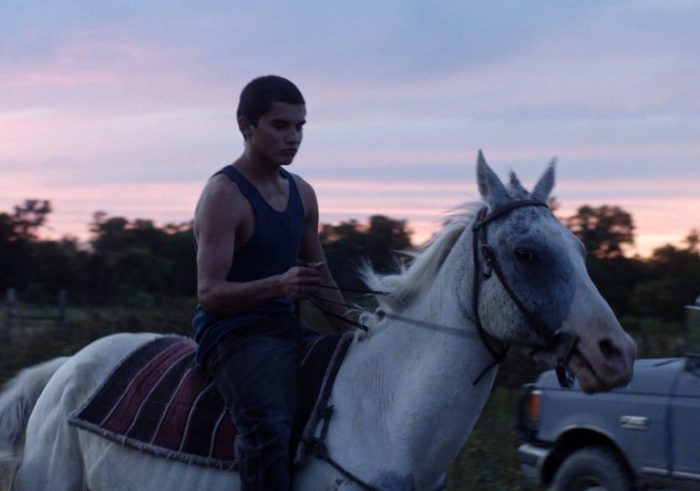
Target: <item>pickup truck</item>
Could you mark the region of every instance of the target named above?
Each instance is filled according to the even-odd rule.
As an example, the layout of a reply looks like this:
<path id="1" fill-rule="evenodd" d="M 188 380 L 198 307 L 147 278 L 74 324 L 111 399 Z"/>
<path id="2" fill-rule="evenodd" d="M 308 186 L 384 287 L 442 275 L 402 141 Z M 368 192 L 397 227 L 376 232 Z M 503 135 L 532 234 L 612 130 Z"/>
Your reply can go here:
<path id="1" fill-rule="evenodd" d="M 633 379 L 628 386 L 603 393 L 583 394 L 576 383 L 571 389 L 561 388 L 553 371 L 542 373 L 537 382 L 522 386 L 516 428 L 519 440 L 518 459 L 523 473 L 538 485 L 559 491 L 595 489 L 613 491 L 656 487 L 700 490 L 700 350 L 682 357 L 636 360 Z M 700 306 L 692 306 L 690 313 L 700 313 Z"/>

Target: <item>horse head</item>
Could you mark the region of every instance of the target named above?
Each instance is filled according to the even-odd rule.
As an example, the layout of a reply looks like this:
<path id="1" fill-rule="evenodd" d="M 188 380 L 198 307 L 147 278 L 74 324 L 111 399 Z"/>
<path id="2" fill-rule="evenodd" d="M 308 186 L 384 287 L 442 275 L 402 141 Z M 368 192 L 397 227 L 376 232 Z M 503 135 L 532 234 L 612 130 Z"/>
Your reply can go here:
<path id="1" fill-rule="evenodd" d="M 595 287 L 586 270 L 584 245 L 559 222 L 546 205 L 555 180 L 554 161 L 550 164 L 531 192 L 525 189 L 513 173 L 508 186 L 504 185 L 479 152 L 477 171 L 478 187 L 485 206 L 476 219 L 474 227 L 475 297 L 477 322 L 488 336 L 502 342 L 528 346 L 552 361 L 558 352 L 560 361 L 567 371 L 577 378 L 582 389 L 587 392 L 605 390 L 628 383 L 631 378 L 637 345 L 622 328 L 611 309 Z"/>

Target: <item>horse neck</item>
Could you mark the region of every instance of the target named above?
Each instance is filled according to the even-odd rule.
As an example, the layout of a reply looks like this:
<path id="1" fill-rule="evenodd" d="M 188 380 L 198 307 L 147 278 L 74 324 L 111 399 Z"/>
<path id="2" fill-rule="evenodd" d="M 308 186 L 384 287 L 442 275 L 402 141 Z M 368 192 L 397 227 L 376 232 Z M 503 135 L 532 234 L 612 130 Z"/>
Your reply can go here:
<path id="1" fill-rule="evenodd" d="M 463 329 L 468 336 L 462 337 L 413 325 L 397 320 L 386 320 L 383 328 L 371 336 L 364 348 L 364 368 L 360 387 L 374 391 L 373 398 L 379 427 L 375 429 L 390 442 L 397 455 L 410 456 L 412 468 L 440 469 L 455 457 L 465 442 L 483 407 L 493 382 L 496 370 L 492 370 L 475 385 L 475 381 L 482 370 L 492 362 L 491 355 L 479 337 L 472 319 L 471 294 L 471 247 L 469 238 L 462 237 L 455 245 L 428 289 L 399 315 L 408 318 Z"/>

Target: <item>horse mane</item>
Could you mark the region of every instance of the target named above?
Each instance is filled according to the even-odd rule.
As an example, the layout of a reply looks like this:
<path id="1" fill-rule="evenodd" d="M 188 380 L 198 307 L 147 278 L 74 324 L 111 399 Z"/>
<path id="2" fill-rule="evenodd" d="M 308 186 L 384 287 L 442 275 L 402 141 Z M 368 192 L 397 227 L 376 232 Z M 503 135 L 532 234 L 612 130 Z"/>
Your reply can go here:
<path id="1" fill-rule="evenodd" d="M 376 329 L 381 319 L 378 310 L 395 310 L 400 309 L 411 303 L 420 292 L 424 291 L 424 283 L 427 278 L 434 277 L 439 271 L 452 248 L 467 227 L 471 225 L 478 210 L 484 206 L 484 202 L 470 202 L 462 205 L 447 213 L 442 229 L 418 252 L 405 253 L 413 257 L 409 267 L 402 267 L 399 273 L 395 274 L 383 275 L 374 271 L 367 261 L 360 270 L 360 275 L 367 287 L 372 290 L 386 292 L 386 295 L 377 295 L 376 299 L 379 305 L 376 311 L 358 307 L 360 323 L 371 329 Z"/>

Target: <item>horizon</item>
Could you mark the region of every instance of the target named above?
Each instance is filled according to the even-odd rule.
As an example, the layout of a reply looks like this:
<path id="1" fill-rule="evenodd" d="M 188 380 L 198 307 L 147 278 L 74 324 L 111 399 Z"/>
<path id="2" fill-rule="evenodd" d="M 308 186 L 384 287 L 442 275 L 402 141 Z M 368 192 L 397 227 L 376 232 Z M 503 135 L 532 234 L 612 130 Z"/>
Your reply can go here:
<path id="1" fill-rule="evenodd" d="M 700 2 L 693 0 L 616 0 L 608 2 L 544 1 L 448 2 L 412 5 L 396 0 L 339 5 L 321 2 L 251 5 L 238 1 L 173 2 L 132 5 L 63 0 L 40 6 L 9 0 L 0 19 L 3 42 L 0 65 L 0 211 L 10 211 L 26 199 L 48 199 L 54 207 L 48 218 L 54 238 L 72 234 L 86 240 L 92 214 L 150 219 L 159 225 L 191 221 L 198 195 L 209 175 L 238 157 L 243 145 L 234 120 L 238 94 L 248 80 L 268 72 L 286 76 L 297 84 L 306 97 L 308 114 L 305 140 L 290 170 L 303 176 L 317 190 L 322 224 L 383 215 L 407 222 L 421 242 L 438 229 L 442 215 L 463 202 L 476 200 L 475 164 L 478 148 L 503 181 L 513 169 L 529 189 L 553 157 L 558 158 L 556 196 L 561 205 L 558 215 L 571 216 L 581 205 L 618 206 L 632 215 L 635 223 L 635 253 L 645 256 L 665 244 L 680 245 L 691 230 L 700 228 L 700 94 L 695 86 L 700 74 Z"/>
<path id="2" fill-rule="evenodd" d="M 416 222 L 395 216 L 390 213 L 372 213 L 362 218 L 354 217 L 349 217 L 333 222 L 319 221 L 319 229 L 325 225 L 337 226 L 342 222 L 356 221 L 361 228 L 367 226 L 372 216 L 379 215 L 394 220 L 399 220 L 405 222 L 405 230 L 411 241 L 413 247 L 421 248 L 427 245 L 443 226 L 443 220 L 453 211 L 460 206 L 469 203 L 465 202 L 443 213 L 438 217 L 428 217 L 426 213 L 420 210 L 411 212 L 420 217 L 425 216 L 425 219 Z M 79 234 L 65 233 L 58 233 L 52 225 L 51 220 L 54 205 L 50 202 L 52 210 L 47 216 L 47 220 L 39 229 L 38 240 L 45 241 L 76 240 L 80 246 L 88 246 L 91 240 L 91 234 L 90 227 L 94 220 L 84 224 L 84 228 Z M 689 229 L 687 234 L 678 242 L 656 242 L 641 254 L 638 243 L 633 214 L 632 217 L 634 229 L 633 234 L 634 245 L 624 244 L 622 248 L 624 257 L 648 259 L 654 250 L 669 245 L 682 249 L 688 245 L 686 240 L 689 234 L 698 232 L 698 229 Z M 130 217 L 109 213 L 103 210 L 97 210 L 92 213 L 93 218 L 98 214 L 104 214 L 104 219 L 117 218 L 123 218 L 132 223 L 138 220 L 151 221 L 156 228 L 164 228 L 168 226 L 181 227 L 191 227 L 192 220 L 179 221 L 175 220 L 157 220 L 147 216 L 137 215 Z M 557 202 L 557 206 L 551 212 L 565 225 L 565 220 L 576 214 L 578 210 L 572 210 L 562 213 L 566 208 L 562 206 L 557 195 L 551 195 Z M 394 211 L 405 212 L 406 208 L 401 208 Z M 0 213 L 7 213 L 11 210 L 0 210 Z M 604 205 L 613 206 L 617 205 L 607 203 Z M 331 209 L 330 214 L 337 211 Z M 337 212 L 344 213 L 344 209 Z"/>

